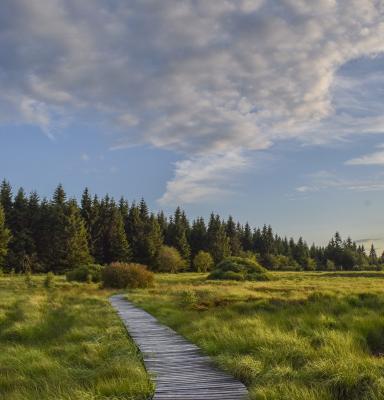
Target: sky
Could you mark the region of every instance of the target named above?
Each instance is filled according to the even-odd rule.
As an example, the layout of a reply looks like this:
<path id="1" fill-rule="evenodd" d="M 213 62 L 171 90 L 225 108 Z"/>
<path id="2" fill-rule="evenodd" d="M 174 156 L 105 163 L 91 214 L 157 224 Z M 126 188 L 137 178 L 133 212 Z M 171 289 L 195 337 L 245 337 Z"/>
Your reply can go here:
<path id="1" fill-rule="evenodd" d="M 378 0 L 160 0 L 2 0 L 0 18 L 0 175 L 17 187 L 49 197 L 60 181 L 70 196 L 79 197 L 85 185 L 99 195 L 126 196 L 129 200 L 145 198 L 151 209 L 170 212 L 180 204 L 190 217 L 207 216 L 213 211 L 258 226 L 270 223 L 278 233 L 297 238 L 302 235 L 308 242 L 325 243 L 336 230 L 366 245 L 372 242 L 383 251 L 384 136 L 384 0 Z"/>

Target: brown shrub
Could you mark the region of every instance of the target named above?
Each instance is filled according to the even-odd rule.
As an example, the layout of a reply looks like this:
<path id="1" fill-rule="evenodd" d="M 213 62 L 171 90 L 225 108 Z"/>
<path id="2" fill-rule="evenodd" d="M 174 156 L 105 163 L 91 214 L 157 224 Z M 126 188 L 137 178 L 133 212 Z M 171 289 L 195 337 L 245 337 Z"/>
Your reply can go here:
<path id="1" fill-rule="evenodd" d="M 154 282 L 154 274 L 148 270 L 146 266 L 140 264 L 115 262 L 104 268 L 102 275 L 103 286 L 106 287 L 122 289 L 129 288 L 146 288 L 152 286 Z"/>

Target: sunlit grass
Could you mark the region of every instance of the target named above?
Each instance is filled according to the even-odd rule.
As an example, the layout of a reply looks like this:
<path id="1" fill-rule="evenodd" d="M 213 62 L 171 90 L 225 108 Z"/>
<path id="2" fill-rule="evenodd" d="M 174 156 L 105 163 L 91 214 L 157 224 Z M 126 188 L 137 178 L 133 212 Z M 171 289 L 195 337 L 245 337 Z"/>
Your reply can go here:
<path id="1" fill-rule="evenodd" d="M 109 292 L 98 289 L 96 285 L 66 283 L 62 278 L 56 278 L 55 288 L 47 289 L 43 286 L 44 277 L 33 277 L 33 288 L 28 288 L 23 277 L 0 277 L 0 398 L 8 400 L 65 400 L 148 399 L 153 391 L 137 349 L 128 337 L 122 324 L 108 303 Z"/>
<path id="2" fill-rule="evenodd" d="M 219 366 L 239 378 L 249 387 L 252 399 L 281 400 L 333 399 L 340 400 L 384 400 L 384 273 L 273 273 L 273 281 L 246 283 L 205 281 L 206 275 L 200 274 L 158 275 L 156 288 L 130 292 L 129 298 L 200 346 L 207 354 L 211 355 Z"/>

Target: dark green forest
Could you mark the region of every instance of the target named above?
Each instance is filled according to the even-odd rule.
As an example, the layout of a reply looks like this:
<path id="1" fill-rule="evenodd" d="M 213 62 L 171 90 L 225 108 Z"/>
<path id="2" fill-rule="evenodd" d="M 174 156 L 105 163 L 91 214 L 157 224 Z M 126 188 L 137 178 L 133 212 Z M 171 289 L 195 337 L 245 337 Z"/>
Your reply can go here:
<path id="1" fill-rule="evenodd" d="M 270 225 L 254 229 L 247 223 L 242 225 L 231 217 L 224 219 L 212 212 L 207 222 L 201 217 L 191 221 L 179 206 L 171 216 L 167 216 L 161 211 L 156 214 L 149 211 L 145 200 L 129 203 L 124 197 L 117 201 L 107 195 L 102 198 L 91 195 L 88 189 L 84 190 L 80 203 L 74 199 L 68 198 L 61 184 L 57 187 L 51 199 L 41 198 L 35 191 L 27 195 L 22 187 L 14 193 L 9 182 L 3 180 L 0 190 L 0 265 L 4 272 L 46 272 L 63 273 L 75 267 L 92 263 L 107 264 L 117 261 L 130 261 L 146 265 L 153 271 L 162 271 L 160 259 L 165 257 L 162 251 L 165 247 L 174 254 L 178 252 L 183 262 L 177 269 L 194 270 L 196 265 L 193 261 L 197 254 L 203 251 L 210 254 L 216 264 L 230 255 L 257 259 L 265 268 L 279 270 L 350 270 L 381 269 L 384 256 L 378 257 L 373 246 L 368 253 L 349 238 L 343 241 L 337 232 L 326 246 L 308 245 L 302 237 L 297 240 L 276 235 Z"/>

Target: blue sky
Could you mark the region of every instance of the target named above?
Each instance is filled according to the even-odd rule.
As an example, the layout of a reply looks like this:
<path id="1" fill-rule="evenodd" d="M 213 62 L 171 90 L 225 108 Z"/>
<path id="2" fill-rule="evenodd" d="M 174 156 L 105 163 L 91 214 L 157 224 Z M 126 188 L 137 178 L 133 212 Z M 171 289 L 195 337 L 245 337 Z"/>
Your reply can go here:
<path id="1" fill-rule="evenodd" d="M 373 241 L 380 251 L 383 243 L 384 137 L 384 3 L 371 0 L 362 1 L 238 0 L 211 2 L 200 0 L 145 0 L 84 0 L 80 3 L 73 0 L 5 0 L 0 15 L 0 174 L 13 184 L 49 197 L 59 181 L 63 183 L 69 195 L 78 197 L 85 186 L 100 195 L 126 196 L 130 200 L 145 197 L 152 209 L 172 210 L 179 204 L 193 217 L 216 212 L 258 225 L 269 223 L 281 234 L 323 243 L 337 230 L 358 240 Z"/>

